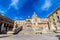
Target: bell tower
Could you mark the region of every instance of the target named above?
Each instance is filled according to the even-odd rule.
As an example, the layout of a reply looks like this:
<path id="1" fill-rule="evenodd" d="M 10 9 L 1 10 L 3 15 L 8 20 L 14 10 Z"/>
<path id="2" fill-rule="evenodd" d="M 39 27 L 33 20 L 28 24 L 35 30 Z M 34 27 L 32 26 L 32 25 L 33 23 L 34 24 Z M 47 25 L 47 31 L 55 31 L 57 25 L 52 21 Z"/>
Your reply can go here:
<path id="1" fill-rule="evenodd" d="M 35 11 L 32 17 L 33 18 L 37 18 L 37 15 Z"/>

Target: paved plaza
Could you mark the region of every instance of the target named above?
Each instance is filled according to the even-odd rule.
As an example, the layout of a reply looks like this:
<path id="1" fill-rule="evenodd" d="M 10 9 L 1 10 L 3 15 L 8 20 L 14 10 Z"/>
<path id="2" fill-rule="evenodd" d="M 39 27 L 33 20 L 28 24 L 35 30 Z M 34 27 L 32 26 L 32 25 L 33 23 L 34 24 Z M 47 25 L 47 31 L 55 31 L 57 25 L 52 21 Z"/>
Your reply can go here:
<path id="1" fill-rule="evenodd" d="M 60 34 L 51 33 L 49 34 L 22 34 L 18 33 L 20 34 L 8 36 L 2 37 L 0 37 L 0 40 L 60 40 Z"/>

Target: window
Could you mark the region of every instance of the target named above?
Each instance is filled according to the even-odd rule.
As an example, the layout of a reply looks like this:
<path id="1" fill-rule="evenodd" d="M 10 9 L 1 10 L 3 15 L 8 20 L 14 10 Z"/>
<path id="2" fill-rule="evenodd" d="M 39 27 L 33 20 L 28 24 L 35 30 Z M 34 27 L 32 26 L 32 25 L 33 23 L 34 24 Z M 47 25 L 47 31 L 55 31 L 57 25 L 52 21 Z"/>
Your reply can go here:
<path id="1" fill-rule="evenodd" d="M 57 12 L 56 13 L 57 15 Z"/>
<path id="2" fill-rule="evenodd" d="M 54 17 L 53 20 L 54 21 L 55 21 Z"/>
<path id="3" fill-rule="evenodd" d="M 59 16 L 56 17 L 59 19 Z"/>

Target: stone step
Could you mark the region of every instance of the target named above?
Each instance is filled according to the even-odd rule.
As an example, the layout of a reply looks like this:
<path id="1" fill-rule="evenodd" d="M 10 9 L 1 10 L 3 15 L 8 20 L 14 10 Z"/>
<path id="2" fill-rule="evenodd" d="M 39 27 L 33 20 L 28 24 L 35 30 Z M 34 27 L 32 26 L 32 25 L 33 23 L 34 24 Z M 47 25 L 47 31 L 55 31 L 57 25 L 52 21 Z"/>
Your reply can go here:
<path id="1" fill-rule="evenodd" d="M 22 30 L 19 34 L 33 34 L 34 32 L 35 31 L 31 28 L 26 28 Z"/>
<path id="2" fill-rule="evenodd" d="M 13 35 L 14 32 L 13 31 L 9 31 L 8 30 L 7 35 Z"/>

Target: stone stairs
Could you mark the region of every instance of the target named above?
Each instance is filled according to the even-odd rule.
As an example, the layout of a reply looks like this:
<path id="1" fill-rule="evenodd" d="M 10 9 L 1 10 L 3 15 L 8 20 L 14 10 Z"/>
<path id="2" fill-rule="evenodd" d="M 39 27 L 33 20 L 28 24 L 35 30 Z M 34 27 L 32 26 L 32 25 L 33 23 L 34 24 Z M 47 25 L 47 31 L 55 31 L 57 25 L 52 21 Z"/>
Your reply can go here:
<path id="1" fill-rule="evenodd" d="M 45 31 L 47 30 L 43 30 L 40 28 L 34 28 L 34 29 L 30 27 L 28 27 L 19 32 L 19 34 L 38 34 L 49 33 L 53 33 L 49 30 Z"/>
<path id="2" fill-rule="evenodd" d="M 19 34 L 34 34 L 34 30 L 32 28 L 28 27 L 19 32 Z"/>

